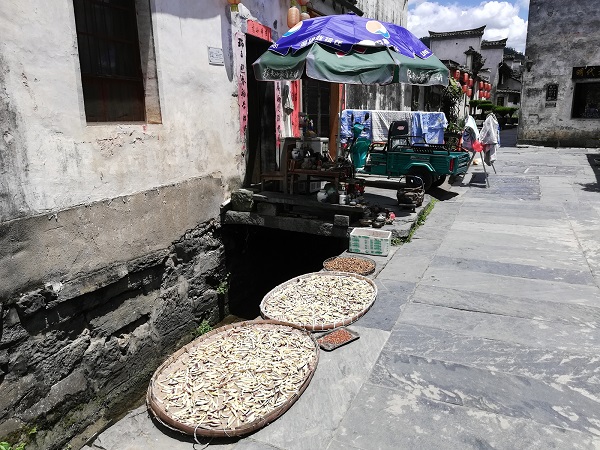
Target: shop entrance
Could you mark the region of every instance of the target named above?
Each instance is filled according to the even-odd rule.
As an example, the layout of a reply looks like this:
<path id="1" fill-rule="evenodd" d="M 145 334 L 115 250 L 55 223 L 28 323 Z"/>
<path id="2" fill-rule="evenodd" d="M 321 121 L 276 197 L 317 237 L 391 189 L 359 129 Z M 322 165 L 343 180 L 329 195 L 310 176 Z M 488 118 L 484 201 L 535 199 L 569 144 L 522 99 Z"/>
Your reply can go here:
<path id="1" fill-rule="evenodd" d="M 246 174 L 244 180 L 244 186 L 247 187 L 260 182 L 261 167 L 266 154 L 272 153 L 276 146 L 275 103 L 275 87 L 273 82 L 262 82 L 255 79 L 251 64 L 262 55 L 270 47 L 270 42 L 255 37 L 250 35 L 246 35 L 246 61 L 247 73 L 248 111 L 247 134 L 248 138 Z"/>

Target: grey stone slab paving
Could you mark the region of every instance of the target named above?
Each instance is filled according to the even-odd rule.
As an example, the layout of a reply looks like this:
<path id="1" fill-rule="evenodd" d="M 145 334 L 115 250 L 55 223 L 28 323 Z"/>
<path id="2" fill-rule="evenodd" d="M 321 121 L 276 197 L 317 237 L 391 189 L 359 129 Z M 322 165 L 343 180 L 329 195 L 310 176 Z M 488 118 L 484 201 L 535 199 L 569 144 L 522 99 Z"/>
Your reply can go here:
<path id="1" fill-rule="evenodd" d="M 83 447 L 83 450 L 141 450 L 158 449 L 181 450 L 189 450 L 194 442 L 192 437 L 168 430 L 154 423 L 150 418 L 145 406 L 132 410 L 128 415 L 104 432 L 100 434 L 91 445 Z M 198 439 L 203 444 L 210 442 L 210 448 L 215 448 L 221 450 L 232 450 L 235 446 L 235 440 L 226 440 L 203 438 Z M 264 450 L 258 448 L 255 450 Z"/>
<path id="2" fill-rule="evenodd" d="M 424 254 L 417 256 L 405 256 L 396 258 L 388 263 L 378 276 L 378 279 L 387 280 L 394 280 L 408 282 L 419 280 L 430 265 L 431 260 L 431 256 Z"/>
<path id="3" fill-rule="evenodd" d="M 510 417 L 528 419 L 541 423 L 584 432 L 600 435 L 600 404 L 581 394 L 571 391 L 566 391 L 532 378 L 481 369 L 461 364 L 394 352 L 383 351 L 369 380 L 373 384 L 392 388 L 403 392 L 409 397 L 424 397 L 431 400 L 462 406 Z"/>
<path id="4" fill-rule="evenodd" d="M 596 286 L 571 284 L 552 281 L 508 277 L 485 273 L 474 273 L 469 271 L 457 269 L 430 267 L 423 276 L 421 283 L 430 286 L 463 290 L 467 289 L 473 292 L 477 292 L 529 298 L 533 302 L 537 300 L 569 304 L 575 304 L 591 306 L 597 306 L 600 301 L 600 289 Z"/>
<path id="5" fill-rule="evenodd" d="M 555 248 L 559 250 L 568 249 L 576 250 L 580 247 L 572 231 L 566 234 L 564 229 L 559 229 L 540 227 L 534 227 L 515 224 L 509 225 L 503 224 L 472 222 L 455 221 L 452 227 L 452 232 L 463 232 L 471 234 L 480 234 L 482 238 L 486 238 L 491 243 L 501 243 L 508 246 L 516 246 L 525 245 L 530 247 Z M 448 240 L 451 240 L 451 236 L 448 236 Z"/>
<path id="6" fill-rule="evenodd" d="M 368 377 L 379 354 L 389 336 L 389 332 L 364 327 L 352 326 L 348 327 L 361 335 L 359 339 L 347 345 L 330 352 L 321 352 L 318 367 L 310 384 L 298 401 L 286 413 L 271 424 L 253 434 L 252 439 L 275 447 L 293 450 L 318 449 L 325 449 L 332 438 L 338 425 L 364 382 Z"/>
<path id="7" fill-rule="evenodd" d="M 431 265 L 438 268 L 456 268 L 473 272 L 489 273 L 504 276 L 526 278 L 551 281 L 559 281 L 565 283 L 587 285 L 595 286 L 595 282 L 587 264 L 574 269 L 552 268 L 539 267 L 532 264 L 519 264 L 504 262 L 491 261 L 483 259 L 477 259 L 465 258 L 460 256 L 452 257 L 438 255 L 432 260 Z"/>
<path id="8" fill-rule="evenodd" d="M 575 304 L 552 302 L 537 300 L 533 303 L 530 298 L 469 291 L 467 286 L 463 289 L 450 289 L 425 285 L 420 285 L 411 298 L 412 302 L 446 307 L 455 309 L 546 321 L 552 321 L 594 328 L 600 328 L 600 300 L 597 306 L 583 306 Z"/>
<path id="9" fill-rule="evenodd" d="M 457 310 L 449 308 L 410 303 L 405 306 L 396 326 L 402 323 L 417 325 L 425 325 L 441 329 L 479 337 L 528 345 L 539 348 L 556 349 L 592 355 L 597 355 L 600 344 L 600 330 L 593 328 L 555 322 L 551 322 L 467 311 Z"/>
<path id="10" fill-rule="evenodd" d="M 513 418 L 470 408 L 429 400 L 421 396 L 411 395 L 389 388 L 367 384 L 360 392 L 341 424 L 329 450 L 341 450 L 346 445 L 365 450 L 378 449 L 384 450 L 423 449 L 504 449 L 508 450 L 523 449 L 595 449 L 600 443 L 597 438 L 586 433 L 570 431 L 524 419 Z"/>
<path id="11" fill-rule="evenodd" d="M 377 298 L 370 310 L 353 325 L 364 327 L 381 329 L 382 330 L 391 331 L 401 312 L 401 307 L 407 302 L 415 287 L 415 283 L 409 283 L 391 279 L 382 279 L 378 276 L 376 283 L 378 290 Z"/>
<path id="12" fill-rule="evenodd" d="M 461 257 L 467 259 L 478 259 L 486 261 L 494 261 L 503 263 L 516 264 L 534 265 L 540 268 L 551 269 L 572 269 L 577 268 L 581 270 L 585 268 L 589 271 L 589 265 L 581 249 L 571 248 L 559 250 L 550 245 L 544 247 L 531 245 L 529 239 L 524 238 L 517 241 L 524 245 L 518 245 L 513 241 L 506 243 L 491 241 L 489 235 L 474 233 L 470 234 L 454 231 L 448 234 L 448 239 L 440 245 L 436 255 L 441 256 Z"/>
<path id="13" fill-rule="evenodd" d="M 403 324 L 393 331 L 384 349 L 389 352 L 459 363 L 487 370 L 493 373 L 500 372 L 526 377 L 541 381 L 559 390 L 572 391 L 577 392 L 600 404 L 600 356 L 579 354 L 556 350 L 535 348 L 529 345 L 493 340 L 422 326 Z"/>

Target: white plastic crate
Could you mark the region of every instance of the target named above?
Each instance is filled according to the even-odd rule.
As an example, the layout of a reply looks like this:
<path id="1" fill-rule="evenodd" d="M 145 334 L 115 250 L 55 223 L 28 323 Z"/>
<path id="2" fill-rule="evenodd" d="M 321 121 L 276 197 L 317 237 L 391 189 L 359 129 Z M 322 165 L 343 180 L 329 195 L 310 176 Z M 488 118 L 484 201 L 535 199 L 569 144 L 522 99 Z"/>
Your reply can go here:
<path id="1" fill-rule="evenodd" d="M 389 252 L 391 243 L 391 232 L 387 231 L 363 228 L 354 228 L 350 234 L 349 245 L 349 252 L 381 256 L 387 256 Z"/>

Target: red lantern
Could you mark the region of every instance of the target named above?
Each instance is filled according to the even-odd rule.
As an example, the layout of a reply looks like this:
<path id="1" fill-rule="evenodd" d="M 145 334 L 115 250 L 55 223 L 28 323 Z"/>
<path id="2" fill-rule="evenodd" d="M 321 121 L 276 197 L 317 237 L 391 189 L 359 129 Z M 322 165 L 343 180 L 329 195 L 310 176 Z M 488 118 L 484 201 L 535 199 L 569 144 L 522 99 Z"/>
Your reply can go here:
<path id="1" fill-rule="evenodd" d="M 473 78 L 469 78 L 468 86 L 471 87 L 473 87 L 474 82 Z"/>
<path id="2" fill-rule="evenodd" d="M 472 90 L 470 87 L 467 91 L 467 95 L 470 99 L 472 96 Z"/>
<path id="3" fill-rule="evenodd" d="M 227 0 L 230 6 L 232 12 L 233 11 L 239 11 L 237 4 L 241 3 L 241 0 Z"/>
<path id="4" fill-rule="evenodd" d="M 455 70 L 453 76 L 455 80 L 459 80 L 460 76 L 460 72 L 459 70 Z"/>
<path id="5" fill-rule="evenodd" d="M 463 75 L 463 81 L 464 83 L 468 83 L 469 78 L 469 74 L 465 72 Z"/>
<path id="6" fill-rule="evenodd" d="M 479 81 L 479 90 L 483 90 L 483 85 L 484 85 L 483 81 Z"/>
<path id="7" fill-rule="evenodd" d="M 297 0 L 300 6 L 306 6 L 309 2 L 311 0 Z"/>
<path id="8" fill-rule="evenodd" d="M 468 89 L 467 85 L 466 84 L 462 86 L 462 92 L 466 94 Z"/>
<path id="9" fill-rule="evenodd" d="M 491 84 L 489 83 L 487 83 L 487 91 L 491 91 Z"/>
<path id="10" fill-rule="evenodd" d="M 295 6 L 293 6 L 289 8 L 287 15 L 287 24 L 290 29 L 300 22 L 300 10 Z"/>

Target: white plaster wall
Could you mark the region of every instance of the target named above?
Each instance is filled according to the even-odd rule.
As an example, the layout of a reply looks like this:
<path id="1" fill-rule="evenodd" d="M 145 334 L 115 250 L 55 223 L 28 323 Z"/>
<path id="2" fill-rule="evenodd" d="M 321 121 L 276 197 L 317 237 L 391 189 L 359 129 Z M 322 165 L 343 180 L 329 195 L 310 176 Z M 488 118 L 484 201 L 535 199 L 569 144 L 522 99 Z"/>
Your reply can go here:
<path id="1" fill-rule="evenodd" d="M 394 23 L 406 27 L 407 19 L 407 8 L 408 0 L 397 0 L 393 1 L 385 0 L 359 0 L 357 7 L 364 12 L 364 17 L 373 18 L 383 21 Z"/>
<path id="2" fill-rule="evenodd" d="M 493 48 L 487 49 L 483 48 L 480 52 L 485 61 L 484 67 L 490 70 L 490 78 L 495 89 L 499 81 L 498 78 L 498 66 L 503 60 L 503 55 L 504 51 L 503 48 Z"/>
<path id="3" fill-rule="evenodd" d="M 431 38 L 431 50 L 438 58 L 443 60 L 450 59 L 462 65 L 466 65 L 467 57 L 464 52 L 468 50 L 470 45 L 476 51 L 480 52 L 480 43 L 481 39 L 478 35 L 473 37 L 466 37 L 447 39 Z"/>
<path id="4" fill-rule="evenodd" d="M 2 37 L 0 44 L 0 100 L 8 112 L 0 124 L 0 150 L 6 156 L 0 161 L 3 180 L 0 185 L 0 220 L 55 210 L 141 191 L 198 177 L 213 176 L 223 179 L 225 197 L 230 184 L 235 188 L 244 174 L 243 143 L 239 133 L 239 116 L 237 100 L 237 81 L 232 69 L 230 10 L 225 0 L 192 1 L 184 0 L 150 0 L 151 5 L 162 120 L 162 124 L 87 124 L 85 119 L 72 0 L 47 1 L 21 0 L 17 2 L 4 2 L 0 14 Z M 269 26 L 284 24 L 287 2 L 248 0 L 243 3 L 260 21 Z M 213 66 L 208 63 L 208 46 L 224 48 L 226 66 Z"/>

